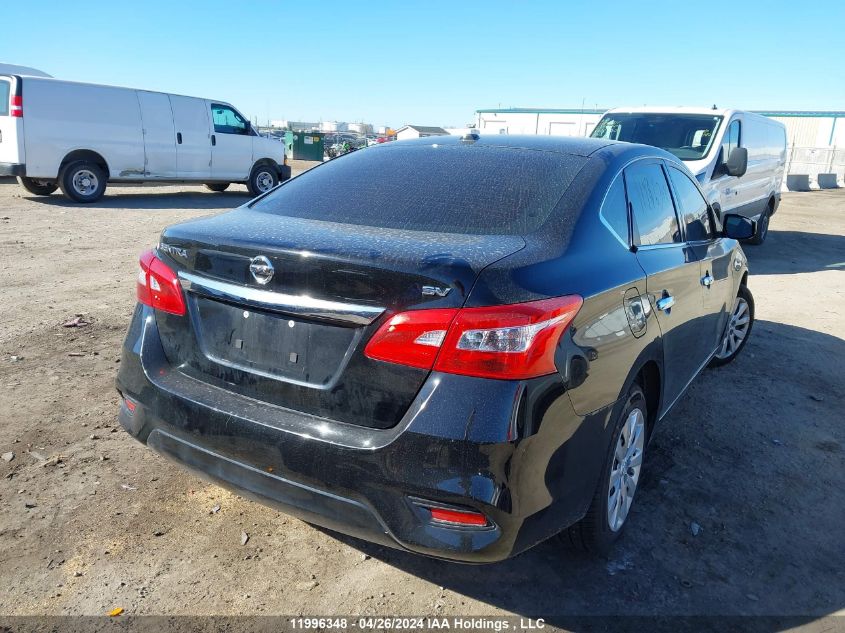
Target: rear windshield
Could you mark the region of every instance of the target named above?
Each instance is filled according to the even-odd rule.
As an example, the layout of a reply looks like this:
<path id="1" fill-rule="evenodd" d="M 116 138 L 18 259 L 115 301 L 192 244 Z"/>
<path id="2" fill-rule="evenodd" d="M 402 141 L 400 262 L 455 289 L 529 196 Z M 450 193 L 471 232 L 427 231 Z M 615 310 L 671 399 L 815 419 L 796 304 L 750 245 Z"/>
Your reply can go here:
<path id="1" fill-rule="evenodd" d="M 639 113 L 623 114 L 606 114 L 591 133 L 591 137 L 650 145 L 666 150 L 682 160 L 698 160 L 706 156 L 716 135 L 722 117 L 713 115 L 665 114 Z"/>
<path id="2" fill-rule="evenodd" d="M 9 114 L 10 100 L 10 84 L 8 81 L 0 79 L 0 116 L 6 116 Z"/>
<path id="3" fill-rule="evenodd" d="M 291 217 L 404 230 L 470 234 L 519 235 L 532 232 L 542 225 L 587 159 L 583 157 L 540 151 L 467 145 L 402 145 L 401 141 L 391 145 L 375 146 L 338 158 L 296 177 L 253 206 L 256 210 Z"/>

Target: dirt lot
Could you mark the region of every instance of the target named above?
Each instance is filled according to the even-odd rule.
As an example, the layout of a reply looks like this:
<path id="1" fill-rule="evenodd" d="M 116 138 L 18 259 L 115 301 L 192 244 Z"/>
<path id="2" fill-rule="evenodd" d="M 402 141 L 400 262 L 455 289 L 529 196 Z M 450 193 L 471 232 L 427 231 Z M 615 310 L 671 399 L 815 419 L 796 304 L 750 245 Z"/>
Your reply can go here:
<path id="1" fill-rule="evenodd" d="M 747 247 L 758 319 L 748 346 L 735 365 L 703 373 L 659 430 L 646 456 L 646 474 L 626 535 L 609 560 L 593 560 L 562 552 L 550 542 L 506 563 L 480 568 L 428 560 L 324 532 L 200 481 L 149 451 L 118 428 L 114 386 L 120 345 L 132 311 L 137 256 L 170 223 L 226 210 L 247 200 L 243 190 L 214 194 L 197 187 L 112 188 L 98 205 L 74 206 L 61 197 L 35 198 L 9 182 L 0 186 L 0 453 L 14 452 L 12 461 L 0 460 L 0 614 L 100 614 L 119 606 L 128 614 L 557 614 L 788 614 L 814 617 L 845 611 L 845 548 L 842 535 L 845 498 L 845 191 L 785 195 L 764 247 Z M 79 315 L 90 325 L 71 329 L 61 325 Z"/>

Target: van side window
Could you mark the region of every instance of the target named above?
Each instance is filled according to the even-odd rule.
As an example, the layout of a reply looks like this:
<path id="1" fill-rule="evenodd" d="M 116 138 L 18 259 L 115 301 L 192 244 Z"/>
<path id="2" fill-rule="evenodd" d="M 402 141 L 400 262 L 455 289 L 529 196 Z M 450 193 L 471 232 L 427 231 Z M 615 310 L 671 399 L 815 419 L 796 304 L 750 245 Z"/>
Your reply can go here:
<path id="1" fill-rule="evenodd" d="M 6 81 L 0 80 L 0 116 L 9 116 L 10 92 L 10 83 Z"/>
<path id="2" fill-rule="evenodd" d="M 721 163 L 726 164 L 733 148 L 740 146 L 741 138 L 741 125 L 739 120 L 733 120 L 726 131 L 722 141 L 721 158 Z"/>
<path id="3" fill-rule="evenodd" d="M 600 211 L 600 215 L 603 221 L 626 247 L 630 246 L 627 202 L 626 198 L 623 178 L 619 175 L 608 190 Z"/>
<path id="4" fill-rule="evenodd" d="M 685 225 L 686 241 L 701 241 L 715 239 L 715 233 L 712 219 L 709 213 L 707 202 L 693 182 L 680 170 L 670 165 L 668 171 L 675 193 L 679 213 Z"/>
<path id="5" fill-rule="evenodd" d="M 635 243 L 644 246 L 659 244 L 681 243 L 681 235 L 668 184 L 662 167 L 657 163 L 645 163 L 641 161 L 625 169 L 625 180 L 629 200 L 632 206 L 635 238 Z"/>
<path id="6" fill-rule="evenodd" d="M 216 133 L 245 135 L 249 135 L 249 125 L 242 116 L 231 107 L 219 104 L 211 104 L 213 124 Z"/>

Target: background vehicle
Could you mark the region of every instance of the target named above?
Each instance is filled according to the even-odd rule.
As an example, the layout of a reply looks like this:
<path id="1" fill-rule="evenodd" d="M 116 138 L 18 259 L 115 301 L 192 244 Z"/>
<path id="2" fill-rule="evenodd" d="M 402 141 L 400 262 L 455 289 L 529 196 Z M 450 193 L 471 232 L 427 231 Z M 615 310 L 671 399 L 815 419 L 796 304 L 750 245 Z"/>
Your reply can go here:
<path id="1" fill-rule="evenodd" d="M 265 192 L 291 175 L 284 158 L 284 148 L 275 140 L 259 136 L 244 116 L 226 102 L 125 88 L 80 83 L 20 75 L 0 75 L 0 174 L 17 176 L 22 186 L 35 195 L 49 195 L 58 188 L 75 202 L 94 202 L 102 196 L 109 181 L 138 182 L 206 182 L 210 190 L 223 191 L 233 182 L 246 183 L 253 196 Z"/>
<path id="2" fill-rule="evenodd" d="M 739 353 L 751 329 L 754 303 L 745 285 L 747 271 L 741 247 L 726 236 L 690 174 L 676 157 L 653 147 L 580 138 L 443 136 L 381 145 L 324 163 L 233 212 L 166 228 L 157 250 L 142 255 L 137 308 L 124 345 L 117 387 L 123 398 L 119 420 L 132 435 L 169 457 L 312 522 L 375 541 L 439 557 L 484 563 L 513 555 L 574 525 L 568 536 L 582 547 L 604 552 L 620 534 L 635 494 L 648 434 L 709 361 L 728 362 Z M 726 214 L 727 235 L 745 238 L 754 233 L 751 219 Z"/>
<path id="3" fill-rule="evenodd" d="M 52 77 L 52 76 L 38 69 L 26 66 L 16 65 L 14 64 L 0 63 L 0 75 L 12 75 L 10 74 L 46 77 Z"/>
<path id="4" fill-rule="evenodd" d="M 591 133 L 592 137 L 653 145 L 670 152 L 683 161 L 701 185 L 709 202 L 718 213 L 737 213 L 758 221 L 758 233 L 749 241 L 758 245 L 766 239 L 770 217 L 778 207 L 786 160 L 786 128 L 778 121 L 748 112 L 728 109 L 676 108 L 618 108 L 606 113 Z"/>

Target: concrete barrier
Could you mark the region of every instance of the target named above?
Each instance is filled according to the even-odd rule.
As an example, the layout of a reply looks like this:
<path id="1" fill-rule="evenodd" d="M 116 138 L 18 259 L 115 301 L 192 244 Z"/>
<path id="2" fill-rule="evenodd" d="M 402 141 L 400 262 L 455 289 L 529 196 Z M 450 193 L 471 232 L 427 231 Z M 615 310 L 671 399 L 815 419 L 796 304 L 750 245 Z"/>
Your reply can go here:
<path id="1" fill-rule="evenodd" d="M 792 174 L 787 176 L 787 189 L 790 191 L 810 191 L 809 174 Z"/>
<path id="2" fill-rule="evenodd" d="M 839 187 L 837 180 L 837 175 L 834 173 L 819 173 L 817 176 L 817 182 L 820 189 L 834 189 Z"/>

